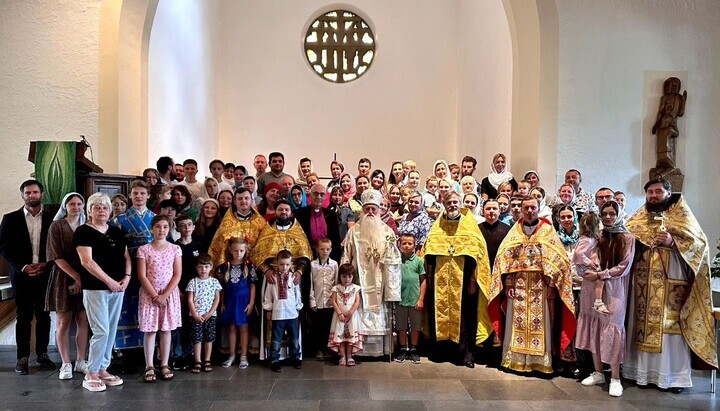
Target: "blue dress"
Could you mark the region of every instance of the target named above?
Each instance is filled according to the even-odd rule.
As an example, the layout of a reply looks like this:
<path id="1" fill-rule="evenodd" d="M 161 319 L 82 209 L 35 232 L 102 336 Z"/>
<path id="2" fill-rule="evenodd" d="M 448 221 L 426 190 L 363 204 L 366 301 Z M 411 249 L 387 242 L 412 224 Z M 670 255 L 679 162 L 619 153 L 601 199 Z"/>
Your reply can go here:
<path id="1" fill-rule="evenodd" d="M 230 324 L 238 326 L 248 324 L 248 318 L 253 314 L 246 315 L 245 309 L 250 303 L 250 286 L 255 283 L 256 279 L 255 271 L 251 264 L 231 265 L 226 263 L 217 268 L 218 278 L 223 286 L 225 305 L 225 310 L 220 317 L 223 324 Z"/>

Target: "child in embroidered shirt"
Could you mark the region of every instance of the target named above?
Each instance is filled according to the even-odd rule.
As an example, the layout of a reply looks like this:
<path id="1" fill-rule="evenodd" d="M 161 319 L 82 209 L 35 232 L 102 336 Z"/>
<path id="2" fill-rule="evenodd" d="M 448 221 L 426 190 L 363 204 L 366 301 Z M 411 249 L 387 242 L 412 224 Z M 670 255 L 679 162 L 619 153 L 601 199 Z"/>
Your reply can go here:
<path id="1" fill-rule="evenodd" d="M 301 299 L 300 286 L 294 284 L 294 277 L 290 270 L 292 262 L 292 254 L 286 250 L 281 250 L 276 257 L 275 283 L 266 285 L 263 304 L 267 319 L 272 321 L 272 340 L 270 353 L 271 359 L 271 370 L 277 372 L 281 371 L 279 359 L 283 336 L 286 332 L 289 343 L 289 356 L 295 369 L 302 369 L 298 330 L 298 313 L 303 306 Z"/>
<path id="2" fill-rule="evenodd" d="M 327 346 L 327 336 L 330 330 L 330 326 L 334 310 L 332 303 L 332 289 L 337 282 L 338 272 L 338 263 L 329 257 L 332 250 L 332 242 L 327 238 L 322 238 L 318 240 L 316 248 L 319 257 L 311 263 L 311 274 L 312 278 L 309 296 L 309 304 L 312 311 L 311 313 L 313 328 L 311 331 L 313 337 L 314 347 L 317 352 L 316 357 L 317 361 L 324 361 L 325 357 L 324 352 Z"/>
<path id="3" fill-rule="evenodd" d="M 600 235 L 600 219 L 595 212 L 589 212 L 584 214 L 579 223 L 579 240 L 573 255 L 573 261 L 576 265 L 578 275 L 584 276 L 584 272 L 589 270 L 594 271 L 599 270 L 599 259 L 597 246 Z M 596 311 L 603 314 L 610 314 L 610 312 L 602 300 L 604 281 L 599 279 L 595 281 L 595 302 L 592 308 Z"/>
<path id="4" fill-rule="evenodd" d="M 339 366 L 355 366 L 355 361 L 352 355 L 363 350 L 364 335 L 361 318 L 358 310 L 360 303 L 360 286 L 354 283 L 356 270 L 351 264 L 345 263 L 338 268 L 339 273 L 338 284 L 332 288 L 332 302 L 334 310 L 328 345 L 331 350 L 339 353 L 340 357 Z"/>
<path id="5" fill-rule="evenodd" d="M 249 366 L 247 356 L 249 333 L 248 319 L 253 312 L 256 291 L 255 287 L 256 275 L 253 266 L 245 260 L 248 246 L 244 239 L 237 238 L 231 240 L 227 249 L 226 262 L 217 268 L 217 275 L 223 286 L 223 295 L 221 309 L 223 323 L 229 325 L 229 333 L 230 355 L 222 365 L 226 369 L 234 363 L 237 347 L 237 335 L 240 334 L 240 348 L 241 354 L 239 368 L 244 369 Z"/>
<path id="6" fill-rule="evenodd" d="M 207 372 L 212 371 L 211 361 L 212 347 L 216 337 L 216 321 L 217 309 L 220 303 L 222 287 L 217 279 L 209 276 L 212 270 L 212 258 L 207 254 L 203 253 L 198 256 L 196 266 L 197 276 L 189 281 L 186 289 L 189 308 L 192 321 L 192 339 L 195 363 L 190 372 L 199 374 L 201 370 Z M 201 364 L 201 356 L 203 347 L 205 351 L 204 360 Z"/>

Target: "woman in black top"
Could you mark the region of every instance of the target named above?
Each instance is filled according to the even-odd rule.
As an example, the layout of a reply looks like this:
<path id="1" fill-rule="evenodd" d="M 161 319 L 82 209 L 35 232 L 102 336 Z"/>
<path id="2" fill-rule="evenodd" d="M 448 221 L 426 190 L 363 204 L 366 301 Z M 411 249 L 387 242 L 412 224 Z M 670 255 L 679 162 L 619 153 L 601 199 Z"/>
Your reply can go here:
<path id="1" fill-rule="evenodd" d="M 80 265 L 77 270 L 80 274 L 83 291 L 83 301 L 93 335 L 90 342 L 88 372 L 82 384 L 84 388 L 92 392 L 103 391 L 109 386 L 117 386 L 123 383 L 122 379 L 107 372 L 109 366 L 125 289 L 130 281 L 131 263 L 124 234 L 120 228 L 108 225 L 111 207 L 110 198 L 102 193 L 95 193 L 87 199 L 87 208 L 90 219 L 88 223 L 77 228 L 73 237 L 73 243 L 79 255 Z"/>

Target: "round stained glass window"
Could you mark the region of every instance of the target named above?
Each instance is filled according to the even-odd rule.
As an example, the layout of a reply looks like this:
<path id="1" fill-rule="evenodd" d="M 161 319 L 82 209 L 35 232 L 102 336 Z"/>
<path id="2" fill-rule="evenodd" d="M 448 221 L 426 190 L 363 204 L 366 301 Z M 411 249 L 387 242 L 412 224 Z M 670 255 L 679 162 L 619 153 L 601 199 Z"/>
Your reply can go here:
<path id="1" fill-rule="evenodd" d="M 334 10 L 321 15 L 312 22 L 306 33 L 304 41 L 305 54 L 308 62 L 314 71 L 325 80 L 336 83 L 345 83 L 356 79 L 365 73 L 370 66 L 375 56 L 375 38 L 370 26 L 357 14 L 344 10 Z"/>

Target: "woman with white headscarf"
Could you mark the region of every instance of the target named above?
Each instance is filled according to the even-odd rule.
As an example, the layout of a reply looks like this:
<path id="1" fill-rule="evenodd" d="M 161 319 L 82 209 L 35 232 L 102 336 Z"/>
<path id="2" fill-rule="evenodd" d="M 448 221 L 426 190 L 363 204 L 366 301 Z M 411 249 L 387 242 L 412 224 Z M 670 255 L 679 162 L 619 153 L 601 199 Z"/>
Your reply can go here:
<path id="1" fill-rule="evenodd" d="M 75 371 L 87 373 L 88 367 L 85 358 L 88 345 L 88 322 L 82 299 L 82 288 L 80 275 L 75 268 L 80 264 L 76 249 L 71 245 L 75 229 L 86 222 L 84 210 L 84 198 L 78 193 L 72 192 L 65 195 L 49 229 L 47 241 L 46 255 L 48 263 L 52 262 L 48 283 L 44 310 L 56 312 L 57 320 L 57 332 L 56 337 L 57 345 L 62 361 L 59 376 L 60 380 L 73 379 L 73 370 L 70 358 L 70 346 L 69 333 L 72 319 L 75 318 L 76 328 L 76 349 L 77 353 Z"/>
<path id="2" fill-rule="evenodd" d="M 457 193 L 462 195 L 462 190 L 460 184 L 456 181 L 452 180 L 450 173 L 450 169 L 447 162 L 441 159 L 439 159 L 434 163 L 433 168 L 433 173 L 439 180 L 446 179 L 451 182 L 452 187 Z"/>
<path id="3" fill-rule="evenodd" d="M 544 218 L 551 222 L 552 216 L 552 212 L 551 208 L 547 206 L 546 201 L 546 194 L 543 188 L 538 186 L 531 190 L 530 195 L 538 200 L 538 218 Z"/>
<path id="4" fill-rule="evenodd" d="M 480 193 L 484 200 L 497 198 L 498 192 L 498 187 L 504 183 L 510 183 L 514 191 L 517 191 L 518 185 L 512 174 L 508 170 L 508 166 L 506 157 L 503 153 L 499 153 L 494 156 L 492 160 L 490 174 L 482 180 L 480 188 Z"/>

